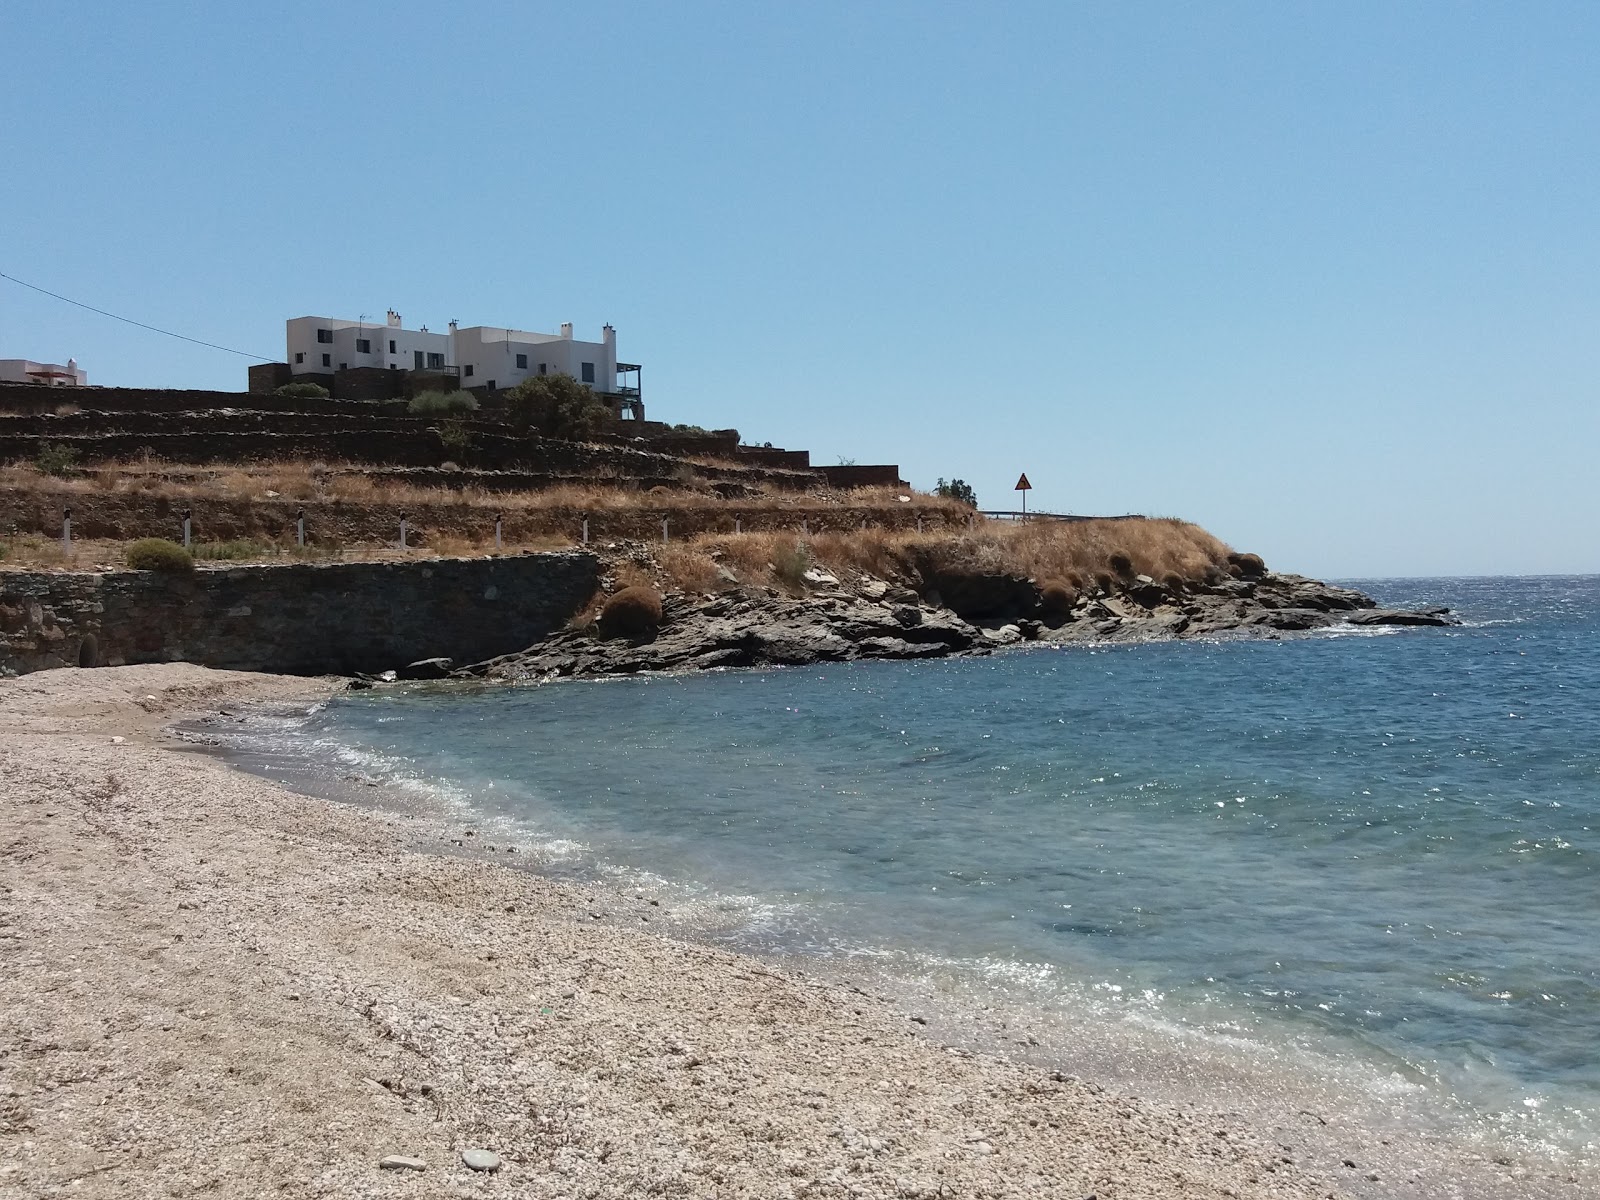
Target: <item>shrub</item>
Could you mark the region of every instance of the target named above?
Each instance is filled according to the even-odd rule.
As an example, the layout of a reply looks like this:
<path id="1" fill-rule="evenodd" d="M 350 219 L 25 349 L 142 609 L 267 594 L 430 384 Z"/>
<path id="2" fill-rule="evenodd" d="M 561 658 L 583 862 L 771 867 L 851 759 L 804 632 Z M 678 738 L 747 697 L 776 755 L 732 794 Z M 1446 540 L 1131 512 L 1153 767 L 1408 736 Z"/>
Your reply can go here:
<path id="1" fill-rule="evenodd" d="M 623 589 L 608 599 L 602 608 L 598 623 L 603 637 L 647 637 L 658 629 L 662 618 L 662 604 L 660 595 L 653 587 L 635 586 Z"/>
<path id="2" fill-rule="evenodd" d="M 1115 579 L 1109 572 L 1101 571 L 1096 573 L 1094 577 L 1097 588 L 1103 593 L 1109 594 L 1113 591 L 1115 583 Z"/>
<path id="3" fill-rule="evenodd" d="M 974 489 L 963 480 L 957 478 L 947 481 L 941 477 L 937 482 L 934 490 L 936 495 L 962 502 L 973 508 L 977 508 L 978 504 Z"/>
<path id="4" fill-rule="evenodd" d="M 1251 553 L 1243 554 L 1229 554 L 1228 559 L 1229 564 L 1237 568 L 1239 575 L 1245 578 L 1259 578 L 1268 572 L 1263 559 L 1258 555 Z"/>
<path id="5" fill-rule="evenodd" d="M 440 390 L 428 390 L 419 393 L 411 399 L 408 405 L 408 412 L 418 415 L 426 415 L 473 412 L 478 409 L 478 399 L 467 391 L 459 390 L 448 392 Z"/>
<path id="6" fill-rule="evenodd" d="M 772 562 L 773 573 L 778 579 L 791 588 L 801 588 L 804 583 L 803 575 L 812 565 L 812 549 L 803 541 L 797 540 L 791 544 L 777 548 L 774 552 Z"/>
<path id="7" fill-rule="evenodd" d="M 508 391 L 504 397 L 508 419 L 518 429 L 535 431 L 545 436 L 573 440 L 592 436 L 612 422 L 612 413 L 590 388 L 566 374 L 531 377 Z"/>
<path id="8" fill-rule="evenodd" d="M 1108 564 L 1111 570 L 1119 577 L 1127 577 L 1133 575 L 1133 566 L 1131 558 L 1125 553 L 1118 551 L 1111 554 L 1108 559 Z"/>
<path id="9" fill-rule="evenodd" d="M 72 447 L 58 444 L 40 443 L 34 464 L 37 470 L 44 474 L 61 477 L 73 474 L 77 463 L 77 452 Z"/>
<path id="10" fill-rule="evenodd" d="M 281 385 L 274 390 L 273 394 L 280 397 L 299 398 L 310 398 L 327 399 L 331 393 L 326 388 L 318 384 L 307 381 L 290 383 Z"/>
<path id="11" fill-rule="evenodd" d="M 1071 612 L 1077 598 L 1075 590 L 1062 580 L 1050 580 L 1043 584 L 1041 590 L 1041 604 L 1045 613 L 1055 617 L 1064 616 Z"/>
<path id="12" fill-rule="evenodd" d="M 191 572 L 194 568 L 194 558 L 188 549 L 166 539 L 148 538 L 131 543 L 126 552 L 126 562 L 129 567 L 136 570 L 181 573 Z"/>
<path id="13" fill-rule="evenodd" d="M 460 419 L 448 419 L 440 421 L 435 431 L 444 450 L 454 456 L 465 457 L 465 453 L 471 448 L 473 439 L 470 429 L 466 422 Z"/>
<path id="14" fill-rule="evenodd" d="M 1175 572 L 1167 572 L 1162 579 L 1162 583 L 1166 591 L 1173 595 L 1180 595 L 1186 586 L 1183 578 Z"/>

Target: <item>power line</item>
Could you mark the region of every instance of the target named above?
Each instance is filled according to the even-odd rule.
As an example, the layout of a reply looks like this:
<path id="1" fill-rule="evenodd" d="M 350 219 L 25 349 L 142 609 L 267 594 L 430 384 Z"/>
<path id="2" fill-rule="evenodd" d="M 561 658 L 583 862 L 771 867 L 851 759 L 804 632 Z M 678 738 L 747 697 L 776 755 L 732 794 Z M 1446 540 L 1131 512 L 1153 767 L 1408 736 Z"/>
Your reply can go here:
<path id="1" fill-rule="evenodd" d="M 256 361 L 267 362 L 276 361 L 270 356 L 256 355 L 163 329 L 95 307 L 48 290 L 1 272 L 0 277 L 24 287 L 94 313 L 154 332 L 205 347 L 230 353 Z"/>

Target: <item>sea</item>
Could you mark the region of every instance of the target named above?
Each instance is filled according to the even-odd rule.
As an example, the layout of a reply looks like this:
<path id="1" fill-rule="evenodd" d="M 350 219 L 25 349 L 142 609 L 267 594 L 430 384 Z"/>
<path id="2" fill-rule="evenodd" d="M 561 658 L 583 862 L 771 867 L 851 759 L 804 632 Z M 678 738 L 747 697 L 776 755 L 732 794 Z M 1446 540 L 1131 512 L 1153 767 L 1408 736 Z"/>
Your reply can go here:
<path id="1" fill-rule="evenodd" d="M 1452 1161 L 1495 1162 L 1521 1176 L 1593 1180 L 1600 1129 L 1600 577 L 1346 580 L 1389 606 L 1449 605 L 1463 623 L 1448 629 L 1334 629 L 1305 636 L 1074 648 L 1035 645 L 982 658 L 716 672 L 514 687 L 402 686 L 345 695 L 310 712 L 256 719 L 233 739 L 241 764 L 304 788 L 360 776 L 368 804 L 405 796 L 487 841 L 521 845 L 530 868 L 660 898 L 682 933 L 873 987 L 943 1036 L 1185 1103 L 1211 1104 L 1292 1132 L 1311 1118 L 1355 1141 L 1425 1144 Z"/>

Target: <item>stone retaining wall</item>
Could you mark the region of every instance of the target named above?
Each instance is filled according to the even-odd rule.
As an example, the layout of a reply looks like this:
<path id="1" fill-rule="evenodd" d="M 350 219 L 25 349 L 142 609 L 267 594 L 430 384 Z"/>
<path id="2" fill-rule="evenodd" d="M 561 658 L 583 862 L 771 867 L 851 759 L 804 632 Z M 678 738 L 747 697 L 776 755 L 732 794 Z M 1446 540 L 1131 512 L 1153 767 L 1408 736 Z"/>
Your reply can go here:
<path id="1" fill-rule="evenodd" d="M 599 562 L 592 553 L 560 552 L 477 559 L 437 559 L 418 562 L 267 566 L 201 569 L 185 576 L 150 572 L 0 572 L 0 674 L 20 673 L 65 666 L 184 661 L 212 667 L 294 674 L 376 672 L 437 655 L 468 663 L 525 648 L 562 625 L 588 602 L 598 586 Z"/>

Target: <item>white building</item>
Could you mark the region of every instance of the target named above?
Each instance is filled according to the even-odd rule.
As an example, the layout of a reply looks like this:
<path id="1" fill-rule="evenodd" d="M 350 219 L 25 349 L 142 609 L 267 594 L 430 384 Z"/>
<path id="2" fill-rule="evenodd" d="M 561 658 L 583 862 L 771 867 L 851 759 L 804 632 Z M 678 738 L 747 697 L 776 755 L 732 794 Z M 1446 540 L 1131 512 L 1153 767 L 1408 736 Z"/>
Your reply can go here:
<path id="1" fill-rule="evenodd" d="M 572 323 L 564 323 L 556 335 L 497 327 L 458 327 L 453 320 L 445 333 L 403 329 L 400 313 L 389 310 L 384 324 L 307 316 L 287 321 L 287 356 L 292 375 L 323 375 L 358 367 L 437 372 L 458 377 L 461 388 L 503 391 L 532 376 L 565 373 L 602 393 L 637 403 L 639 366 L 617 362 L 615 329 L 605 325 L 598 343 L 574 339 Z M 634 374 L 632 386 L 624 386 L 619 375 Z"/>
<path id="2" fill-rule="evenodd" d="M 23 383 L 44 384 L 52 386 L 87 386 L 87 374 L 77 366 L 75 359 L 69 359 L 66 365 L 35 362 L 31 360 L 15 359 L 0 360 L 0 383 Z"/>

